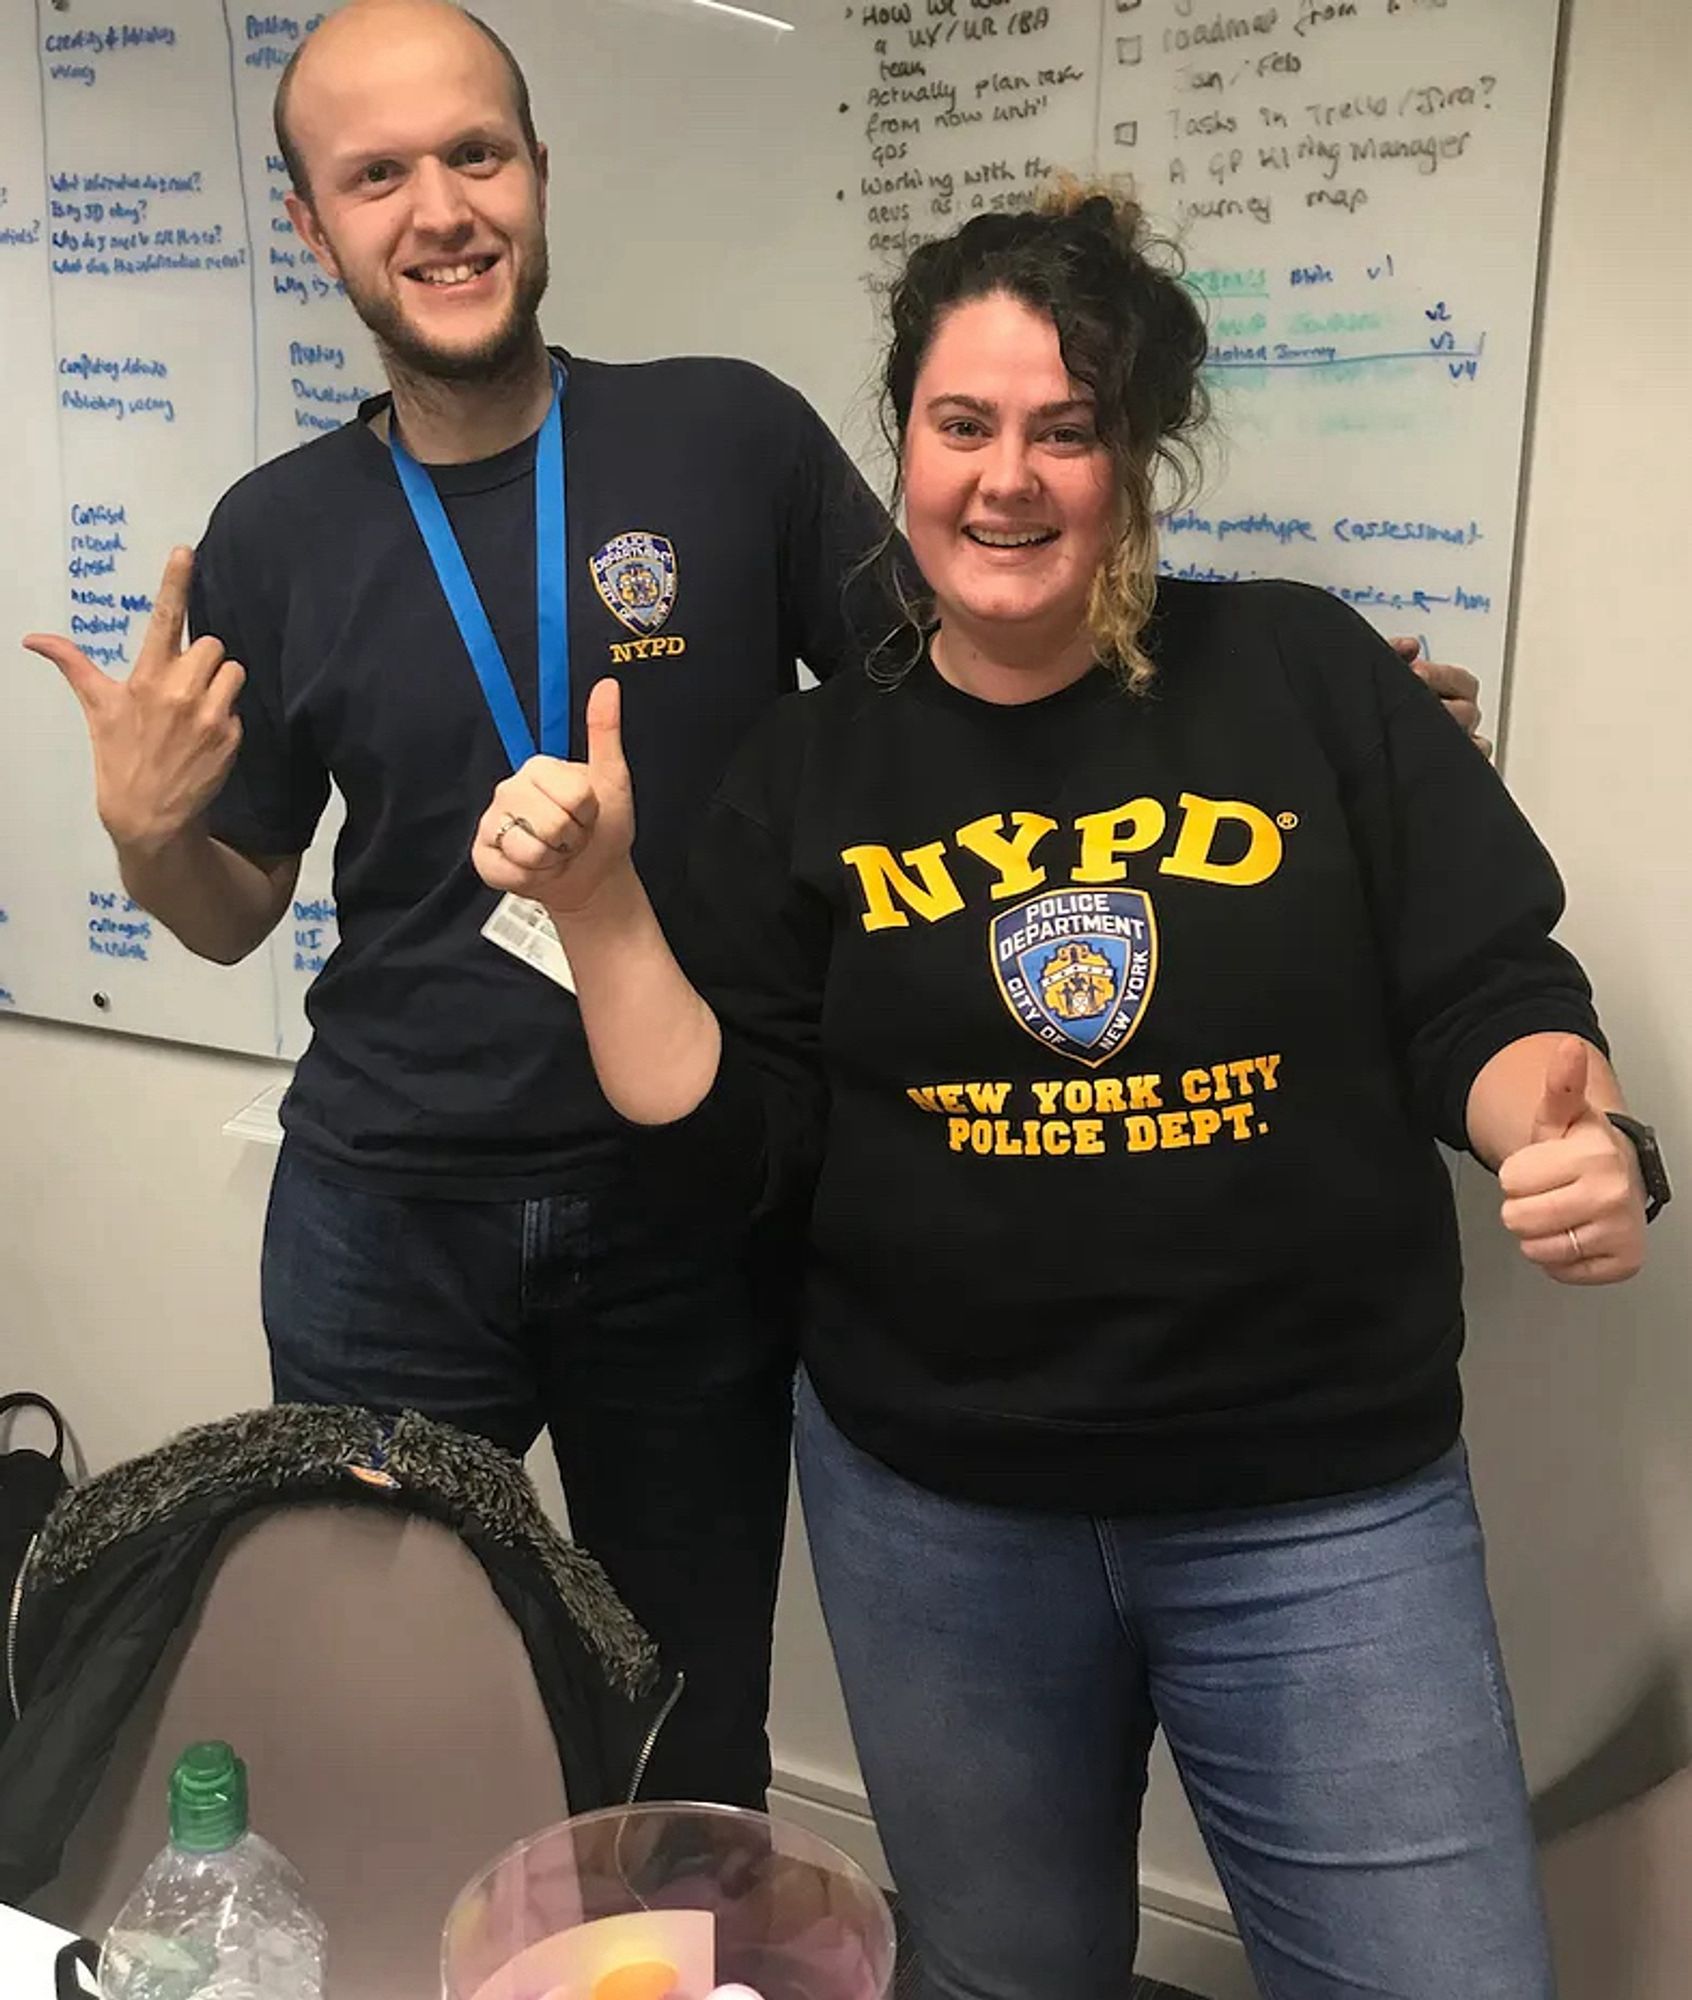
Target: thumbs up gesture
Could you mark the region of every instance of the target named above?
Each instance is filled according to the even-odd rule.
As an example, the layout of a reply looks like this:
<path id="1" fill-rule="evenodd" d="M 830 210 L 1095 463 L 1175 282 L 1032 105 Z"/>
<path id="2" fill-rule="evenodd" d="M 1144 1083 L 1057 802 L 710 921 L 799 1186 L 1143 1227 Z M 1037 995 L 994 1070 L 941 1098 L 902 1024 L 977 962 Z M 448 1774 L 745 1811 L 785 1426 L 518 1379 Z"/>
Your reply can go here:
<path id="1" fill-rule="evenodd" d="M 1543 1082 L 1527 1143 L 1505 1159 L 1499 1170 L 1503 1223 L 1516 1237 L 1523 1255 L 1559 1282 L 1587 1285 L 1615 1282 L 1635 1275 L 1644 1261 L 1644 1203 L 1632 1146 L 1588 1097 L 1590 1045 L 1576 1036 L 1560 1036 L 1549 1041 Z"/>
<path id="2" fill-rule="evenodd" d="M 634 837 L 633 793 L 621 741 L 619 685 L 607 678 L 592 689 L 587 708 L 587 760 L 585 764 L 537 755 L 497 787 L 475 834 L 471 857 L 481 879 L 491 888 L 536 900 L 556 914 L 581 912 L 628 861 Z"/>
<path id="3" fill-rule="evenodd" d="M 108 675 L 67 637 L 30 633 L 22 644 L 56 665 L 83 709 L 93 751 L 97 808 L 104 826 L 120 849 L 143 850 L 168 842 L 195 821 L 224 786 L 242 733 L 233 706 L 246 676 L 215 637 L 204 636 L 185 648 L 182 643 L 194 553 L 179 547 L 169 557 L 141 647 L 127 680 Z"/>

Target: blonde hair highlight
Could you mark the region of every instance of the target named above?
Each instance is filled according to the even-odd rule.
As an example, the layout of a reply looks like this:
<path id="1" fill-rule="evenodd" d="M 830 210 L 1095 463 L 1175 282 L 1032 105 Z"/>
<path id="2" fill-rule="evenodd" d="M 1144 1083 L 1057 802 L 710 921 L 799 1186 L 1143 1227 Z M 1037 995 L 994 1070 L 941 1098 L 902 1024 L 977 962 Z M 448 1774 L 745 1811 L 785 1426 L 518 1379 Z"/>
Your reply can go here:
<path id="1" fill-rule="evenodd" d="M 1160 469 L 1173 475 L 1175 486 L 1168 505 L 1182 505 L 1199 482 L 1197 456 L 1189 440 L 1177 445 L 1163 436 L 1147 441 L 1131 438 L 1111 444 L 1118 477 L 1119 526 L 1115 542 L 1092 579 L 1086 616 L 1101 662 L 1113 669 L 1131 694 L 1148 693 L 1157 670 L 1141 642 L 1155 609 L 1160 548 L 1156 486 Z M 1107 201 L 1113 214 L 1113 233 L 1124 251 L 1151 262 L 1148 252 L 1162 253 L 1154 267 L 1178 282 L 1183 270 L 1176 246 L 1150 235 L 1144 210 L 1129 179 L 1088 179 L 1060 172 L 1040 193 L 1034 205 L 1037 213 L 1070 219 L 1091 202 Z"/>

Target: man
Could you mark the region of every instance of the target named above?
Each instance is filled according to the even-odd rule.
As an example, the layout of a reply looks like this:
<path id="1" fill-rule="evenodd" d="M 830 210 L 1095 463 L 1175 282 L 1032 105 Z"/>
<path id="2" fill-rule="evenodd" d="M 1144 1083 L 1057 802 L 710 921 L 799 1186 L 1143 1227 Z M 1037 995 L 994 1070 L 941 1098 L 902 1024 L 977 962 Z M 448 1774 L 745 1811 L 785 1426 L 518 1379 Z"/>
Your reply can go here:
<path id="1" fill-rule="evenodd" d="M 535 749 L 580 741 L 586 690 L 609 671 L 622 682 L 625 742 L 641 788 L 640 863 L 660 903 L 675 891 L 687 828 L 740 737 L 804 662 L 822 676 L 851 661 L 898 616 L 860 567 L 888 531 L 885 517 L 826 428 L 797 394 L 746 364 L 693 359 L 619 368 L 547 352 L 535 318 L 546 284 L 546 163 L 519 68 L 496 36 L 445 0 L 354 0 L 303 42 L 277 96 L 294 226 L 375 335 L 392 390 L 347 425 L 252 473 L 219 503 L 196 557 L 173 555 L 143 651 L 127 683 L 110 681 L 63 639 L 34 638 L 83 701 L 94 745 L 97 799 L 130 893 L 200 955 L 230 963 L 257 947 L 282 917 L 333 779 L 348 806 L 335 864 L 341 944 L 308 999 L 314 1035 L 288 1096 L 263 1258 L 263 1307 L 278 1398 L 416 1408 L 522 1451 L 549 1429 L 576 1531 L 688 1682 L 646 1775 L 647 1795 L 761 1803 L 770 1770 L 764 1733 L 771 1623 L 785 1502 L 790 1364 L 775 1305 L 780 1259 L 701 1239 L 684 1212 L 634 1184 L 575 1017 L 518 918 L 498 912 L 469 865 L 470 837 L 493 786 Z M 1445 669 L 1462 719 L 1472 727 L 1472 679 Z M 191 567 L 193 645 L 179 646 Z"/>

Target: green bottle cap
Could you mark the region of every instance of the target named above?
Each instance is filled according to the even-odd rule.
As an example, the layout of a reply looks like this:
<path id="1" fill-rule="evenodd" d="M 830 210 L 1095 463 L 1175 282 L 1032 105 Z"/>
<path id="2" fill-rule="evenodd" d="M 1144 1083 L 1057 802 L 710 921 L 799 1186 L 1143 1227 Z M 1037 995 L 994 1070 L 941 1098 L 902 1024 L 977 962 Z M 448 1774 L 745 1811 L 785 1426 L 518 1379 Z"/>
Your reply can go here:
<path id="1" fill-rule="evenodd" d="M 171 1839 L 179 1848 L 196 1853 L 220 1852 L 234 1846 L 248 1831 L 247 1771 L 228 1743 L 209 1742 L 193 1745 L 179 1758 L 169 1781 L 169 1812 Z"/>

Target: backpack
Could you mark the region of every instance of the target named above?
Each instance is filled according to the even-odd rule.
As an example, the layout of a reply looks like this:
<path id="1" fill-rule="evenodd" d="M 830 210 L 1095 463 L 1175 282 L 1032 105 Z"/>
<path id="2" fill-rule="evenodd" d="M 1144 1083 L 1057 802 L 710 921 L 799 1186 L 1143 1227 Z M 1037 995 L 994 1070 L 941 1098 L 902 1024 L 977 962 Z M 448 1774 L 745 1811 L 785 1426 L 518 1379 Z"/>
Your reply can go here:
<path id="1" fill-rule="evenodd" d="M 19 1409 L 34 1408 L 46 1414 L 54 1426 L 55 1439 L 51 1455 L 20 1445 L 0 1453 L 0 1649 L 5 1655 L 8 1693 L 15 1668 L 13 1643 L 21 1602 L 24 1568 L 38 1534 L 55 1504 L 71 1485 L 63 1463 L 67 1431 L 61 1414 L 49 1399 L 30 1391 L 0 1396 L 0 1421 Z M 0 1699 L 0 1740 L 4 1739 L 13 1718 L 15 1705 L 10 1699 Z"/>

